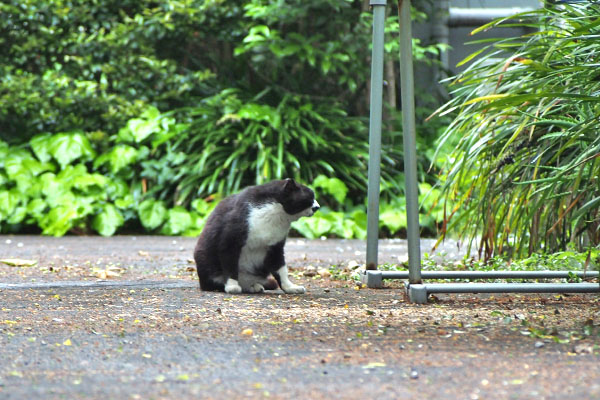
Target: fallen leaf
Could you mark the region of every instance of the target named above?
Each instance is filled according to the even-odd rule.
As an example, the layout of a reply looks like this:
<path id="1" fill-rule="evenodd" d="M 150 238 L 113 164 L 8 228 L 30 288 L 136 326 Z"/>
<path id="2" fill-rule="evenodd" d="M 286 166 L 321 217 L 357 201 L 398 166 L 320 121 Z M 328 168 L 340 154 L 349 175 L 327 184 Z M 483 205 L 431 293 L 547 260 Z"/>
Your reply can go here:
<path id="1" fill-rule="evenodd" d="M 330 278 L 331 276 L 331 272 L 327 269 L 323 268 L 319 268 L 317 271 L 317 274 L 324 278 Z"/>
<path id="2" fill-rule="evenodd" d="M 593 349 L 591 345 L 585 344 L 580 344 L 575 346 L 574 346 L 572 350 L 573 353 L 582 354 L 593 354 Z"/>
<path id="3" fill-rule="evenodd" d="M 72 344 L 71 340 L 70 339 L 66 339 L 63 343 L 64 346 L 71 346 Z"/>
<path id="4" fill-rule="evenodd" d="M 382 362 L 372 362 L 368 364 L 363 366 L 362 368 L 365 369 L 370 369 L 382 367 L 386 367 L 386 364 Z"/>
<path id="5" fill-rule="evenodd" d="M 17 259 L 1 259 L 0 262 L 13 267 L 29 267 L 33 266 L 37 264 L 37 260 Z"/>
<path id="6" fill-rule="evenodd" d="M 242 330 L 242 335 L 251 336 L 253 335 L 253 330 L 249 328 Z"/>
<path id="7" fill-rule="evenodd" d="M 94 273 L 97 278 L 101 279 L 105 279 L 119 277 L 124 271 L 123 269 L 115 266 L 109 266 L 104 269 L 94 268 L 92 272 Z"/>

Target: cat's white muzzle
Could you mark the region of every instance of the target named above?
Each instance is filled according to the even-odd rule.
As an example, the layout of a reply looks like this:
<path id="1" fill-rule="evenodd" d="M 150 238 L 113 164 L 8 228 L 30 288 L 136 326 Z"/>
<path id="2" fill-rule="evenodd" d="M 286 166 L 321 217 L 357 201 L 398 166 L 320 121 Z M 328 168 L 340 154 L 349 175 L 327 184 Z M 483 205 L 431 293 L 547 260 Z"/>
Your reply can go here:
<path id="1" fill-rule="evenodd" d="M 311 209 L 312 214 L 310 215 L 314 215 L 314 214 L 320 207 L 319 203 L 318 203 L 315 199 L 311 208 Z"/>
<path id="2" fill-rule="evenodd" d="M 309 217 L 313 215 L 320 207 L 319 203 L 315 200 L 310 208 L 308 208 L 304 210 L 297 214 L 293 215 L 293 220 L 296 220 L 302 217 Z"/>

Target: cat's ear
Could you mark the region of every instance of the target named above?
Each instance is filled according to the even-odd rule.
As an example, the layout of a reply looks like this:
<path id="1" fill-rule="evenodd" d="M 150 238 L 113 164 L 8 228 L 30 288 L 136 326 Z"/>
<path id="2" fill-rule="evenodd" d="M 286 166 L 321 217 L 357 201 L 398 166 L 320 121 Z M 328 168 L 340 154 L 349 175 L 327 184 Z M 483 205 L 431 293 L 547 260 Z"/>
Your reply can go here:
<path id="1" fill-rule="evenodd" d="M 297 183 L 291 178 L 287 178 L 289 179 L 285 179 L 284 187 L 284 191 L 286 192 L 290 192 L 296 190 L 298 187 Z"/>

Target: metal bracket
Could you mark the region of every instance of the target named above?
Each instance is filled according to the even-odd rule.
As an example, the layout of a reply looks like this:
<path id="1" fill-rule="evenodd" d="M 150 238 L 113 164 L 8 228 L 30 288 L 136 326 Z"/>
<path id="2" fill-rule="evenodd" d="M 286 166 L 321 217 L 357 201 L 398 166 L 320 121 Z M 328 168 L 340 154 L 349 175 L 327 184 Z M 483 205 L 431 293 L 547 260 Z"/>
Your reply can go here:
<path id="1" fill-rule="evenodd" d="M 410 284 L 407 289 L 409 299 L 411 303 L 422 304 L 427 304 L 428 295 L 426 286 L 421 284 Z"/>
<path id="2" fill-rule="evenodd" d="M 373 270 L 366 270 L 361 277 L 361 282 L 367 285 L 368 288 L 383 288 L 383 275 L 381 271 Z"/>

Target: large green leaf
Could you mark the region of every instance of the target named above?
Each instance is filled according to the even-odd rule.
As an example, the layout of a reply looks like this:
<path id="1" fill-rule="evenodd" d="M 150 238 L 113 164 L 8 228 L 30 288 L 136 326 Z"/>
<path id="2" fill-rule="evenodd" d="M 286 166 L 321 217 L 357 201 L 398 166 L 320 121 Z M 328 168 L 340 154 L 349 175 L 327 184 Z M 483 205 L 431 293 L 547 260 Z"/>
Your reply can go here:
<path id="1" fill-rule="evenodd" d="M 29 152 L 23 149 L 12 149 L 4 159 L 4 166 L 7 176 L 13 180 L 24 179 L 29 179 L 33 175 L 28 167 L 32 167 L 36 169 L 34 163 L 35 161 Z M 29 165 L 25 165 L 27 161 Z"/>
<path id="2" fill-rule="evenodd" d="M 132 118 L 127 123 L 127 127 L 131 133 L 136 143 L 139 143 L 160 129 L 160 125 L 157 119 Z"/>
<path id="3" fill-rule="evenodd" d="M 278 129 L 280 127 L 281 119 L 280 115 L 276 110 L 269 106 L 252 103 L 248 103 L 243 105 L 241 109 L 237 113 L 239 118 L 251 120 L 256 121 L 264 121 L 270 124 L 274 129 Z"/>
<path id="4" fill-rule="evenodd" d="M 62 183 L 57 179 L 56 174 L 49 172 L 43 174 L 38 178 L 40 187 L 43 194 L 48 197 L 54 197 L 69 190 L 70 188 L 60 184 Z"/>
<path id="5" fill-rule="evenodd" d="M 331 232 L 340 238 L 350 239 L 354 237 L 355 230 L 354 227 L 356 223 L 352 219 L 346 218 L 345 214 L 341 212 L 331 212 L 325 217 L 332 223 Z"/>
<path id="6" fill-rule="evenodd" d="M 142 224 L 146 229 L 151 230 L 155 229 L 161 225 L 165 220 L 167 216 L 167 210 L 163 202 L 152 199 L 146 199 L 139 205 L 138 212 L 139 217 Z"/>
<path id="7" fill-rule="evenodd" d="M 380 218 L 380 226 L 384 226 L 388 228 L 393 235 L 400 230 L 407 227 L 407 223 L 406 214 L 405 210 L 397 209 L 393 209 L 391 207 L 381 213 Z"/>
<path id="8" fill-rule="evenodd" d="M 17 224 L 22 222 L 25 218 L 27 214 L 27 210 L 26 207 L 21 206 L 17 206 L 7 220 L 7 224 Z"/>
<path id="9" fill-rule="evenodd" d="M 361 209 L 357 209 L 350 213 L 350 217 L 354 222 L 353 228 L 354 232 L 354 237 L 360 239 L 365 239 L 367 234 L 367 213 Z"/>
<path id="10" fill-rule="evenodd" d="M 172 209 L 168 210 L 167 219 L 161 231 L 162 234 L 171 235 L 176 235 L 180 234 L 184 232 L 191 227 L 192 223 L 192 218 L 187 210 L 179 206 Z"/>
<path id="11" fill-rule="evenodd" d="M 60 133 L 52 136 L 48 141 L 48 153 L 52 155 L 63 168 L 75 160 L 82 159 L 88 159 L 94 156 L 95 153 L 87 137 L 82 132 L 72 132 L 68 133 Z"/>
<path id="12" fill-rule="evenodd" d="M 138 150 L 133 147 L 126 145 L 118 145 L 114 147 L 113 146 L 112 150 L 98 157 L 94 163 L 95 168 L 107 162 L 109 163 L 111 171 L 114 174 L 118 173 L 120 170 L 136 161 L 138 154 Z"/>
<path id="13" fill-rule="evenodd" d="M 47 206 L 46 202 L 42 199 L 40 198 L 36 198 L 32 200 L 31 200 L 27 206 L 27 213 L 31 216 L 37 221 L 37 220 L 41 219 Z"/>
<path id="14" fill-rule="evenodd" d="M 310 239 L 314 239 L 318 238 L 327 234 L 331 231 L 333 225 L 330 221 L 323 217 L 314 215 L 316 216 L 308 218 L 304 218 L 294 222 L 291 226 L 304 236 Z"/>
<path id="15" fill-rule="evenodd" d="M 188 229 L 182 233 L 184 236 L 188 236 L 195 237 L 201 234 L 203 228 L 205 224 L 207 217 L 202 215 L 200 215 L 195 212 L 191 212 L 190 215 L 191 219 L 191 223 Z"/>
<path id="16" fill-rule="evenodd" d="M 4 190 L 0 189 L 0 221 L 7 218 L 11 216 L 11 215 L 19 203 L 20 197 L 14 190 L 12 191 Z"/>
<path id="17" fill-rule="evenodd" d="M 95 216 L 92 222 L 92 228 L 96 231 L 103 236 L 112 236 L 120 226 L 122 226 L 124 222 L 124 218 L 115 206 L 111 204 L 106 204 L 102 207 L 102 211 Z"/>
<path id="18" fill-rule="evenodd" d="M 71 206 L 59 206 L 52 209 L 40 220 L 40 226 L 43 230 L 44 235 L 62 236 L 72 228 L 78 216 L 77 210 Z"/>
<path id="19" fill-rule="evenodd" d="M 37 158 L 42 162 L 46 162 L 50 161 L 52 157 L 50 153 L 50 145 L 52 138 L 52 134 L 43 134 L 33 137 L 29 142 L 32 149 Z"/>
<path id="20" fill-rule="evenodd" d="M 330 178 L 323 175 L 319 175 L 315 179 L 312 184 L 315 188 L 319 188 L 323 190 L 327 194 L 332 195 L 339 204 L 343 204 L 345 199 L 348 192 L 348 188 L 344 182 L 338 178 L 334 177 Z"/>

